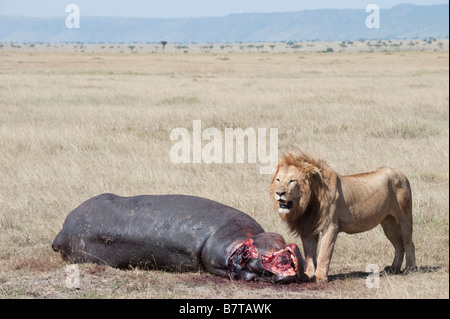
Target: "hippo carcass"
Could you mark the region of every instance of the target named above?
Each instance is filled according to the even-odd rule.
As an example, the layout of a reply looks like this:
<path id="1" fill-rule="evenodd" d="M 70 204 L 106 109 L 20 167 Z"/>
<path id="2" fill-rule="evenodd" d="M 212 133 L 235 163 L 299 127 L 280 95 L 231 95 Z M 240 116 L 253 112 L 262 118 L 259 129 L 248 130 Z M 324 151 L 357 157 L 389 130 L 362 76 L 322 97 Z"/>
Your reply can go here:
<path id="1" fill-rule="evenodd" d="M 208 199 L 193 196 L 179 195 L 146 195 L 131 197 L 122 197 L 112 194 L 102 194 L 88 200 L 68 214 L 63 226 L 52 245 L 53 250 L 61 253 L 62 258 L 72 263 L 94 262 L 120 268 L 135 267 L 179 272 L 205 270 L 213 274 L 234 279 L 261 279 L 276 283 L 296 282 L 303 273 L 304 261 L 296 244 L 286 245 L 282 236 L 276 233 L 266 233 L 256 221 L 246 214 L 236 209 Z"/>

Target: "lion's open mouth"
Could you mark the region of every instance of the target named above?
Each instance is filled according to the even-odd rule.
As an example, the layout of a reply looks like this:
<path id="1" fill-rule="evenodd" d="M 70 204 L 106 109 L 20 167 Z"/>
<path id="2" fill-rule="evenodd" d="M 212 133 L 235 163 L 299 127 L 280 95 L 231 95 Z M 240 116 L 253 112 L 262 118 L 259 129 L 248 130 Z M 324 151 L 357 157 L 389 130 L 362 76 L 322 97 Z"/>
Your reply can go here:
<path id="1" fill-rule="evenodd" d="M 293 206 L 293 202 L 291 201 L 287 201 L 280 199 L 278 200 L 279 204 L 279 212 L 282 213 L 288 213 L 292 207 Z"/>
<path id="2" fill-rule="evenodd" d="M 292 276 L 297 274 L 298 270 L 298 261 L 296 255 L 294 254 L 295 244 L 288 244 L 286 248 L 279 251 L 275 252 L 271 255 L 261 255 L 262 264 L 263 268 L 275 274 L 283 276 Z"/>

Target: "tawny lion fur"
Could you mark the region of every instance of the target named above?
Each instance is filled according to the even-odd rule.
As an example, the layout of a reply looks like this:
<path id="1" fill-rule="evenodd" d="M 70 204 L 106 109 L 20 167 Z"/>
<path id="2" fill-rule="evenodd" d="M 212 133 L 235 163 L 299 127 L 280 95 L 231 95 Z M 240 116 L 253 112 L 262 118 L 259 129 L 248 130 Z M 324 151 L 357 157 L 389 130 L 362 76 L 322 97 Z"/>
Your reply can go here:
<path id="1" fill-rule="evenodd" d="M 311 280 L 324 281 L 328 280 L 328 273 L 335 242 L 339 232 L 345 232 L 350 234 L 362 232 L 369 230 L 380 224 L 395 250 L 394 262 L 385 270 L 397 273 L 400 271 L 406 251 L 406 271 L 416 269 L 415 258 L 415 250 L 412 238 L 412 198 L 410 185 L 408 179 L 400 172 L 394 169 L 386 167 L 381 167 L 372 172 L 353 175 L 342 176 L 337 173 L 322 159 L 296 149 L 282 155 L 279 161 L 271 181 L 270 194 L 275 203 L 281 217 L 287 225 L 290 231 L 301 237 L 307 265 L 305 273 Z M 320 233 L 322 237 L 318 258 L 316 254 Z"/>

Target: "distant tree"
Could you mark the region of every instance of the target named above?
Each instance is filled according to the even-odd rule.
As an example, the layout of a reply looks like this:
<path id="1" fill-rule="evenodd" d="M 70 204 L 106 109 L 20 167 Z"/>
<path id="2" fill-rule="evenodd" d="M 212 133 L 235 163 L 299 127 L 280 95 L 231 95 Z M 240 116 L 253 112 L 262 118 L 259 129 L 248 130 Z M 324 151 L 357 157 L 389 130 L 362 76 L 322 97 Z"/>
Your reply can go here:
<path id="1" fill-rule="evenodd" d="M 272 49 L 272 52 L 276 46 L 277 45 L 272 44 L 268 46 Z"/>
<path id="2" fill-rule="evenodd" d="M 163 54 L 165 51 L 165 46 L 166 46 L 168 42 L 166 41 L 162 41 L 160 42 L 163 48 Z"/>

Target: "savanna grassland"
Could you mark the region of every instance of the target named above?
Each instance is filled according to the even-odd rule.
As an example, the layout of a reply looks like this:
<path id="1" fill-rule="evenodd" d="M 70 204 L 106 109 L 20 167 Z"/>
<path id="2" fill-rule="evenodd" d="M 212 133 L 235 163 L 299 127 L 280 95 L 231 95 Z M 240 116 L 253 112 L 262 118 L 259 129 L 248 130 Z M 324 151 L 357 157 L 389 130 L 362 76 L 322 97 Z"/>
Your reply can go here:
<path id="1" fill-rule="evenodd" d="M 449 50 L 427 52 L 239 53 L 167 53 L 39 52 L 9 51 L 4 49 L 0 54 L 0 298 L 449 298 Z M 135 269 L 126 271 L 90 264 L 80 266 L 80 289 L 68 289 L 66 285 L 65 262 L 51 250 L 51 243 L 69 212 L 90 197 L 107 192 L 128 196 L 140 194 L 188 194 L 207 197 L 240 209 L 253 217 L 268 231 L 280 232 L 288 242 L 302 243 L 289 233 L 272 207 L 268 194 L 270 175 L 260 175 L 258 163 L 230 164 L 173 164 L 169 155 L 174 142 L 169 139 L 174 127 L 192 130 L 193 120 L 201 120 L 202 128 L 278 128 L 278 145 L 280 153 L 296 146 L 321 156 L 340 174 L 352 174 L 372 170 L 379 166 L 391 166 L 403 171 L 411 183 L 413 194 L 414 234 L 418 271 L 407 275 L 381 275 L 379 288 L 366 288 L 367 264 L 376 264 L 381 269 L 392 263 L 393 249 L 379 226 L 368 232 L 355 235 L 339 234 L 330 269 L 330 281 L 325 284 L 295 284 L 280 286 L 257 282 L 250 283 L 234 282 L 204 273 L 171 273 Z"/>

